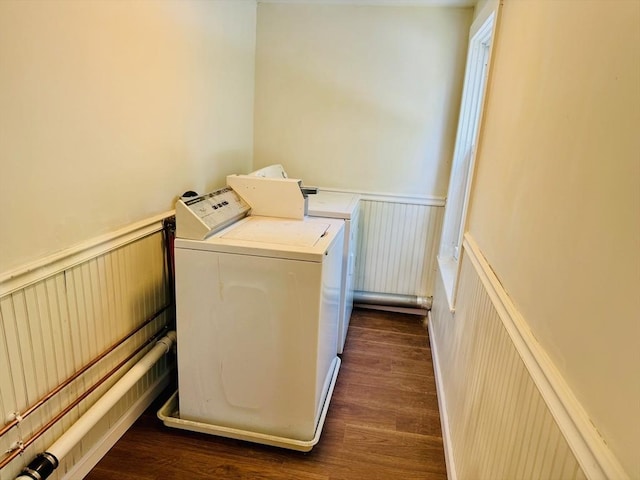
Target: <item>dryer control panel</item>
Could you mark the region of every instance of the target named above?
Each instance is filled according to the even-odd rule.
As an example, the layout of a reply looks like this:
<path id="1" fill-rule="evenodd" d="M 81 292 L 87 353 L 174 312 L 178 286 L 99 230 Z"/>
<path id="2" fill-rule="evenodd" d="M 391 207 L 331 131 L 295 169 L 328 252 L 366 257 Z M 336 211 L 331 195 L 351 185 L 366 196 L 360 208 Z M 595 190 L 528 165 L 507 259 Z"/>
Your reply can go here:
<path id="1" fill-rule="evenodd" d="M 226 187 L 203 195 L 192 197 L 181 197 L 176 204 L 176 237 L 197 240 L 201 240 L 212 234 L 221 230 L 247 215 L 251 207 L 230 187 Z"/>

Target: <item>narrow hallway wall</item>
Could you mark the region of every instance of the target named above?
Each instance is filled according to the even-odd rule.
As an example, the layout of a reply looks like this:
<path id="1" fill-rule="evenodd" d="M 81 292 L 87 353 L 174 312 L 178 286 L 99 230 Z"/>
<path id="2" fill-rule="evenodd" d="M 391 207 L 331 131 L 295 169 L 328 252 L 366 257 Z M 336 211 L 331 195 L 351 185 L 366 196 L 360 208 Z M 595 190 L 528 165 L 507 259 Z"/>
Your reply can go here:
<path id="1" fill-rule="evenodd" d="M 254 2 L 77 2 L 62 1 L 26 2 L 9 0 L 0 2 L 0 162 L 0 222 L 4 231 L 0 239 L 0 273 L 171 208 L 177 195 L 188 189 L 211 189 L 224 185 L 225 175 L 250 168 L 252 162 L 254 65 L 256 6 Z"/>
<path id="2" fill-rule="evenodd" d="M 640 297 L 640 222 L 640 136 L 640 3 L 625 1 L 583 1 L 578 8 L 573 2 L 533 2 L 505 1 L 493 53 L 494 57 L 472 192 L 466 245 L 478 245 L 474 257 L 486 259 L 488 274 L 497 276 L 496 287 L 513 304 L 526 335 L 551 363 L 544 375 L 561 380 L 568 397 L 576 399 L 586 418 L 631 478 L 640 478 L 640 416 L 638 411 L 640 358 L 638 353 Z M 462 300 L 449 322 L 461 322 L 483 315 Z M 441 315 L 437 331 L 446 332 L 446 315 Z M 453 389 L 460 379 L 455 375 L 448 380 Z M 457 391 L 463 397 L 471 392 Z"/>

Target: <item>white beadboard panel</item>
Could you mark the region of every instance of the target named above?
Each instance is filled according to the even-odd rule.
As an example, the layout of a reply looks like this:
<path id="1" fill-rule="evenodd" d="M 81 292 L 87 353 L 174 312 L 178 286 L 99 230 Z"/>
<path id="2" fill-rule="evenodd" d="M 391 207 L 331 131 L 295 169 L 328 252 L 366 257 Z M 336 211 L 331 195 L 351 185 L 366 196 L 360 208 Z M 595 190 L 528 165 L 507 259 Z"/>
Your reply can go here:
<path id="1" fill-rule="evenodd" d="M 17 274 L 4 276 L 0 284 L 0 291 L 5 292 L 0 298 L 0 415 L 4 418 L 13 412 L 22 412 L 169 303 L 168 279 L 165 262 L 163 233 L 157 229 L 155 218 L 85 245 L 85 250 L 74 249 L 71 255 L 54 257 L 40 266 L 46 274 L 27 267 Z M 14 442 L 27 439 L 171 320 L 167 310 L 147 325 L 16 426 L 0 438 L 0 459 Z M 167 373 L 170 366 L 163 358 L 112 410 L 101 422 L 64 460 L 51 478 L 62 478 L 87 452 L 95 450 L 96 445 L 132 406 Z M 144 349 L 111 378 L 93 392 L 0 472 L 0 480 L 13 479 L 26 464 L 53 442 L 144 354 Z"/>
<path id="2" fill-rule="evenodd" d="M 388 194 L 377 197 L 371 193 L 361 200 L 361 221 L 356 264 L 355 289 L 359 291 L 424 296 L 432 296 L 436 270 L 437 245 L 440 237 L 444 207 L 426 202 L 412 202 L 402 197 L 394 198 Z"/>
<path id="3" fill-rule="evenodd" d="M 472 238 L 467 233 L 465 237 L 459 288 L 455 314 L 449 310 L 444 285 L 438 278 L 430 324 L 430 331 L 442 416 L 446 423 L 443 427 L 450 478 L 457 479 L 531 478 L 538 479 L 628 478 L 619 464 L 593 426 L 568 386 L 530 332 Z"/>
<path id="4" fill-rule="evenodd" d="M 438 387 L 446 401 L 440 408 L 445 410 L 449 430 L 446 434 L 450 455 L 448 468 L 450 477 L 460 480 L 473 479 L 577 479 L 586 477 L 512 341 L 491 299 L 466 252 L 463 256 L 456 314 L 450 312 L 441 279 L 437 283 L 430 329 L 439 378 Z"/>

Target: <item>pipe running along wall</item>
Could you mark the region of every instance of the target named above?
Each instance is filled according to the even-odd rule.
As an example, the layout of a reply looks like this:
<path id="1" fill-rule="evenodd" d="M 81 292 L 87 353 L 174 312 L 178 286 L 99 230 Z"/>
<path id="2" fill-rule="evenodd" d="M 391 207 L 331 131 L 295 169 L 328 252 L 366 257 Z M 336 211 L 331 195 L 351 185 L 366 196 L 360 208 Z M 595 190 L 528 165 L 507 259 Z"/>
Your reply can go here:
<path id="1" fill-rule="evenodd" d="M 168 330 L 164 327 L 161 331 L 155 334 L 145 342 L 139 346 L 122 360 L 112 369 L 103 376 L 53 417 L 34 433 L 26 441 L 15 442 L 15 448 L 7 456 L 0 461 L 0 469 L 4 468 L 8 464 L 39 438 L 63 417 L 104 383 L 120 370 L 143 350 L 147 349 L 149 345 L 156 342 Z"/>
<path id="2" fill-rule="evenodd" d="M 0 436 L 2 436 L 29 416 L 65 388 L 105 357 L 115 350 L 157 318 L 169 308 L 170 304 L 166 304 L 151 316 L 95 358 L 78 370 L 52 390 L 42 397 L 36 402 L 25 410 L 21 412 L 14 412 L 11 419 L 7 424 L 0 428 Z M 0 469 L 5 465 L 0 461 Z"/>
<path id="3" fill-rule="evenodd" d="M 58 440 L 26 466 L 16 480 L 45 480 L 58 466 L 59 462 L 98 422 L 133 386 L 145 373 L 149 371 L 162 356 L 168 352 L 176 340 L 176 331 L 170 331 L 138 362 L 81 417 Z"/>
<path id="4" fill-rule="evenodd" d="M 432 305 L 432 297 L 425 297 L 413 295 L 378 293 L 371 292 L 355 291 L 354 294 L 354 304 L 372 305 L 390 307 L 411 308 L 415 309 L 430 310 Z"/>

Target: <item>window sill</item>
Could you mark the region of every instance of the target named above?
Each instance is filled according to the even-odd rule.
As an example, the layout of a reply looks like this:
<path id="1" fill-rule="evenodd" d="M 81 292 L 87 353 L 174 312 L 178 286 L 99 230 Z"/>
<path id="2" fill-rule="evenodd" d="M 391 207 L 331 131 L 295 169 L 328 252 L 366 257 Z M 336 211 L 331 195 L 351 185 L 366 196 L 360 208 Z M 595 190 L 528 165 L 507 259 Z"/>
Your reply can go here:
<path id="1" fill-rule="evenodd" d="M 447 297 L 450 313 L 455 313 L 455 289 L 457 280 L 458 268 L 458 262 L 452 257 L 444 257 L 438 256 L 438 261 L 439 269 L 444 288 Z"/>

